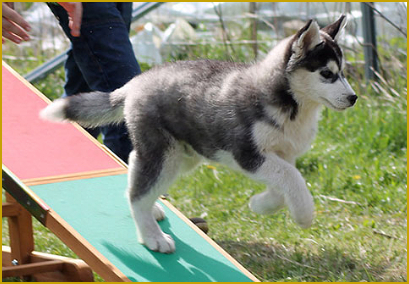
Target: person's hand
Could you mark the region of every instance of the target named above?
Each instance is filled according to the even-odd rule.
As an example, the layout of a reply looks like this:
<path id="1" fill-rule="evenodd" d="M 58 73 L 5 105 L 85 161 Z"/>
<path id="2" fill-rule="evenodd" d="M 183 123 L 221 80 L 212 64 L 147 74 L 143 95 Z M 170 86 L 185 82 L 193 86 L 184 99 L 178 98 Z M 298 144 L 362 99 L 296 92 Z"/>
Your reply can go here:
<path id="1" fill-rule="evenodd" d="M 79 37 L 80 35 L 80 29 L 81 25 L 83 8 L 81 2 L 57 2 L 67 11 L 69 18 L 69 27 L 71 31 L 71 35 L 75 37 Z"/>
<path id="2" fill-rule="evenodd" d="M 16 12 L 13 8 L 13 3 L 2 3 L 2 43 L 4 43 L 6 38 L 13 42 L 18 44 L 23 41 L 27 41 L 31 39 L 30 38 L 27 32 L 31 30 L 30 25 L 25 21 L 23 17 Z"/>

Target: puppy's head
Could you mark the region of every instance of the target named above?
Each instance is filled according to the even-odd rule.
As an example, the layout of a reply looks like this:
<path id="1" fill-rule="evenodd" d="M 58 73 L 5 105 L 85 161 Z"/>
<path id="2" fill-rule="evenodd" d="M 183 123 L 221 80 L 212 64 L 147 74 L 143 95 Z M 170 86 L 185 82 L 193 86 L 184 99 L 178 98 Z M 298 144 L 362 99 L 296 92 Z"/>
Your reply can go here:
<path id="1" fill-rule="evenodd" d="M 290 55 L 286 69 L 291 90 L 299 101 L 311 100 L 322 104 L 332 109 L 340 111 L 352 106 L 355 104 L 357 97 L 345 77 L 343 71 L 345 66 L 345 62 L 342 51 L 337 41 L 341 32 L 346 24 L 346 18 L 343 14 L 337 21 L 320 30 L 318 25 L 315 21 L 311 20 L 302 28 L 299 30 L 292 40 L 290 48 Z"/>

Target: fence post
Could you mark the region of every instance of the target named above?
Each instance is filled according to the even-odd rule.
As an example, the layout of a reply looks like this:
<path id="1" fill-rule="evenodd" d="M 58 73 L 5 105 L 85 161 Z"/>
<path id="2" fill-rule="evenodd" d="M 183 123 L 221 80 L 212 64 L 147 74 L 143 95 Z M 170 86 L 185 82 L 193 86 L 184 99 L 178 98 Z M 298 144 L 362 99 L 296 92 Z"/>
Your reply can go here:
<path id="1" fill-rule="evenodd" d="M 257 33 L 257 24 L 258 20 L 257 15 L 257 3 L 253 2 L 250 2 L 249 5 L 249 13 L 254 16 L 253 17 L 250 21 L 251 21 L 250 28 L 250 33 L 252 42 L 253 41 L 252 45 L 254 57 L 256 60 L 258 56 L 258 52 Z"/>
<path id="2" fill-rule="evenodd" d="M 365 67 L 365 76 L 367 80 L 374 80 L 376 77 L 374 71 L 378 72 L 379 71 L 377 51 L 375 26 L 374 11 L 372 7 L 375 4 L 372 2 L 367 2 L 369 3 L 361 2 L 362 17 L 363 31 L 364 45 Z"/>

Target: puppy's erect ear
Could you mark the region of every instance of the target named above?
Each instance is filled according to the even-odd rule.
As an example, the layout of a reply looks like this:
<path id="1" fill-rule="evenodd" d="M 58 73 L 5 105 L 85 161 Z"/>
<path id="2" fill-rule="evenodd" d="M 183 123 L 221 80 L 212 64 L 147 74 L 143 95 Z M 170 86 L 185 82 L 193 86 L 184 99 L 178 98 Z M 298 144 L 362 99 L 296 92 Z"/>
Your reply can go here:
<path id="1" fill-rule="evenodd" d="M 304 56 L 307 52 L 311 50 L 322 42 L 320 38 L 320 33 L 318 24 L 314 20 L 310 20 L 304 27 L 299 30 L 295 36 L 295 41 L 293 42 L 292 49 L 296 58 L 300 58 Z"/>
<path id="2" fill-rule="evenodd" d="M 337 41 L 341 33 L 341 32 L 346 25 L 347 21 L 347 19 L 345 15 L 341 15 L 339 19 L 335 22 L 323 28 L 322 31 L 323 31 L 329 35 L 334 41 Z"/>

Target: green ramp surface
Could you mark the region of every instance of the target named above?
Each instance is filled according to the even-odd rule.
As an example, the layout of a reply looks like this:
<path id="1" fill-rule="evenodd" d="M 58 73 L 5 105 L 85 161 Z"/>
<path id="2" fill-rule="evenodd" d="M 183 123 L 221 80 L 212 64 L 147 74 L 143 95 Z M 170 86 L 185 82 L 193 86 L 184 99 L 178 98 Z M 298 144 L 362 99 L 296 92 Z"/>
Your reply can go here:
<path id="1" fill-rule="evenodd" d="M 125 194 L 127 182 L 127 175 L 118 175 L 85 179 L 33 186 L 29 187 L 58 214 L 132 281 L 176 282 L 252 282 L 249 278 L 245 275 L 223 255 L 167 207 L 163 205 L 166 215 L 166 219 L 159 222 L 162 230 L 172 236 L 176 244 L 176 252 L 172 254 L 163 254 L 151 251 L 137 241 L 136 231 Z"/>

